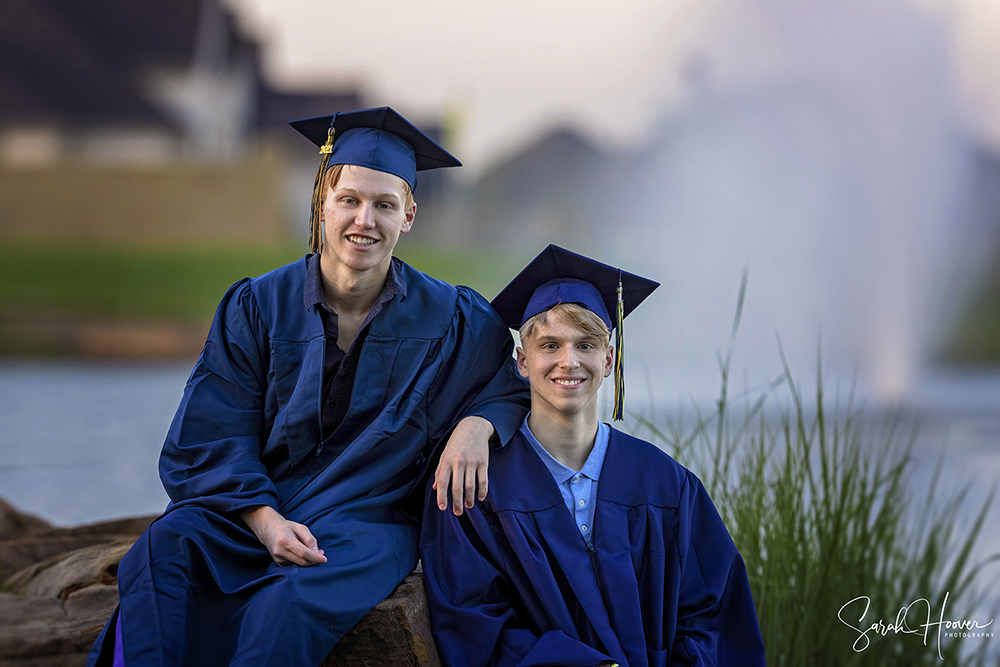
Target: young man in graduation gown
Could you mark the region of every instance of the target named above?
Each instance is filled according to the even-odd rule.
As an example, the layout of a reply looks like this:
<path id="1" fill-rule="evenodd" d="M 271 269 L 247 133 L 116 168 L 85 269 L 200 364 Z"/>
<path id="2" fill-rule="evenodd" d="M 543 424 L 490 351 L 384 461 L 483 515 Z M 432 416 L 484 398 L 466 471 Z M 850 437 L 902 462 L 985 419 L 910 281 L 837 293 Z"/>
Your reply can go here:
<path id="1" fill-rule="evenodd" d="M 172 502 L 124 558 L 118 571 L 121 605 L 92 650 L 89 664 L 164 665 L 318 665 L 341 637 L 413 569 L 417 560 L 418 522 L 402 510 L 403 502 L 431 464 L 437 443 L 449 439 L 435 478 L 443 505 L 450 490 L 456 512 L 484 493 L 489 439 L 506 443 L 524 418 L 528 390 L 514 369 L 508 330 L 481 295 L 431 278 L 391 256 L 399 235 L 410 230 L 416 209 L 412 196 L 417 170 L 461 164 L 389 107 L 292 122 L 293 126 L 321 147 L 323 161 L 317 178 L 311 236 L 312 255 L 262 276 L 237 282 L 222 299 L 203 351 L 189 379 L 160 457 L 160 475 Z"/>
<path id="2" fill-rule="evenodd" d="M 435 641 L 447 667 L 522 666 L 556 667 L 702 665 L 748 667 L 764 665 L 764 650 L 744 564 L 711 501 L 697 477 L 654 446 L 597 422 L 597 395 L 600 384 L 616 365 L 616 419 L 621 413 L 621 322 L 658 284 L 550 245 L 492 303 L 511 328 L 520 329 L 517 368 L 531 383 L 531 411 L 510 444 L 491 453 L 489 497 L 461 516 L 439 512 L 429 495 L 421 535 L 421 555 Z M 617 365 L 608 339 L 613 322 L 609 313 L 617 314 Z"/>

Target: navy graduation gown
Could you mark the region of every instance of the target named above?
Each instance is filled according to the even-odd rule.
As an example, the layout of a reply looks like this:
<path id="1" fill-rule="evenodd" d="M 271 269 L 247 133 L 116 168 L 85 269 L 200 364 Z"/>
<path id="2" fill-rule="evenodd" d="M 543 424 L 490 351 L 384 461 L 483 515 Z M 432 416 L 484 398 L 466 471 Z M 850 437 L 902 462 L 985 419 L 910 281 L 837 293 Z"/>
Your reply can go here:
<path id="1" fill-rule="evenodd" d="M 417 559 L 418 524 L 398 507 L 430 465 L 434 448 L 465 415 L 479 415 L 491 421 L 503 442 L 519 427 L 527 408 L 528 390 L 512 366 L 510 333 L 485 300 L 471 289 L 451 286 L 403 265 L 407 296 L 396 295 L 373 320 L 361 351 L 350 407 L 341 425 L 321 444 L 321 386 L 325 341 L 320 313 L 303 305 L 306 264 L 304 259 L 254 279 L 239 281 L 221 301 L 202 354 L 190 377 L 161 453 L 160 475 L 172 503 L 126 555 L 119 568 L 124 655 L 127 665 L 318 665 L 341 636 L 412 571 Z M 235 512 L 254 505 L 270 505 L 288 519 L 308 526 L 329 560 L 324 565 L 279 567 Z M 104 638 L 117 617 L 116 613 L 91 652 L 90 665 L 111 660 Z"/>
<path id="2" fill-rule="evenodd" d="M 764 664 L 764 648 L 744 564 L 718 514 L 698 478 L 654 446 L 613 429 L 598 488 L 591 548 L 585 543 L 550 473 L 520 433 L 504 449 L 491 452 L 489 496 L 461 517 L 437 511 L 433 497 L 427 496 L 420 548 L 434 634 L 444 665 L 451 667 L 517 666 L 588 667 L 610 659 L 626 667 L 678 665 L 713 665 L 751 667 Z"/>

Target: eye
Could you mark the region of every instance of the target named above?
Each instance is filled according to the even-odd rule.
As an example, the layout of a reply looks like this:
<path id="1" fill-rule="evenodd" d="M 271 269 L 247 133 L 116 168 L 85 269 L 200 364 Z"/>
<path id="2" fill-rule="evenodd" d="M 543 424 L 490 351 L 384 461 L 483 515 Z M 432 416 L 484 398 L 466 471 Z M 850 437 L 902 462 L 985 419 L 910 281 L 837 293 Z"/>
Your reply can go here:
<path id="1" fill-rule="evenodd" d="M 384 210 L 391 210 L 395 207 L 389 202 L 379 202 L 378 207 Z"/>
<path id="2" fill-rule="evenodd" d="M 545 350 L 556 350 L 558 349 L 558 345 L 556 343 L 550 342 L 542 345 L 542 349 Z"/>
<path id="3" fill-rule="evenodd" d="M 579 349 L 587 351 L 594 349 L 594 345 L 590 343 L 582 343 L 579 345 Z"/>
<path id="4" fill-rule="evenodd" d="M 341 201 L 345 204 L 352 205 L 356 203 L 356 199 L 348 196 L 349 197 L 343 197 Z"/>

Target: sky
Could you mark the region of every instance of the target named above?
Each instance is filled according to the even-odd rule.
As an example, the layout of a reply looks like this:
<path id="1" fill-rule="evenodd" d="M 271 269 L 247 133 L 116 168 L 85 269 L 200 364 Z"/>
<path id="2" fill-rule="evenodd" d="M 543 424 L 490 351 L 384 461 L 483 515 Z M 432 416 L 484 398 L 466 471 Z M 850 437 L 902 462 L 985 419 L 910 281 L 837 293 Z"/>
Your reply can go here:
<path id="1" fill-rule="evenodd" d="M 768 18 L 796 8 L 819 9 L 829 3 L 786 0 L 693 0 L 608 2 L 556 0 L 511 0 L 501 3 L 471 3 L 458 0 L 433 0 L 417 3 L 400 0 L 374 0 L 350 5 L 312 0 L 226 0 L 237 10 L 241 26 L 264 43 L 264 69 L 273 84 L 295 90 L 321 88 L 332 84 L 359 85 L 368 103 L 394 105 L 415 120 L 444 118 L 450 131 L 449 142 L 466 164 L 465 177 L 474 176 L 555 126 L 570 125 L 609 147 L 639 145 L 660 118 L 686 103 L 706 61 L 712 64 L 712 85 L 718 88 L 751 85 L 786 73 L 791 63 L 779 40 L 768 40 L 774 25 Z M 849 16 L 862 23 L 907 5 L 929 14 L 946 32 L 958 87 L 958 114 L 968 129 L 1000 147 L 1000 4 L 992 0 L 839 0 Z M 352 15 L 338 15 L 336 7 L 351 7 Z"/>

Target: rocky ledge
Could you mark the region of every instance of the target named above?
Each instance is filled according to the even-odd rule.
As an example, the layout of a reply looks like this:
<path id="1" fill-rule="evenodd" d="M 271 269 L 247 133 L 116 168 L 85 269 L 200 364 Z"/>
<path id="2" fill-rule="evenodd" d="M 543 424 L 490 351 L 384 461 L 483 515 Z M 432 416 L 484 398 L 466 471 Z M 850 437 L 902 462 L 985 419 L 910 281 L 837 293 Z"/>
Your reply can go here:
<path id="1" fill-rule="evenodd" d="M 0 498 L 0 578 L 5 579 L 0 594 L 0 667 L 67 667 L 84 665 L 89 649 L 118 603 L 117 570 L 120 559 L 155 517 L 134 518 L 72 528 L 54 528 L 42 519 L 21 512 Z M 321 666 L 396 667 L 440 667 L 431 634 L 422 579 L 417 571 L 406 578 L 391 595 L 368 614 L 338 644 Z"/>

